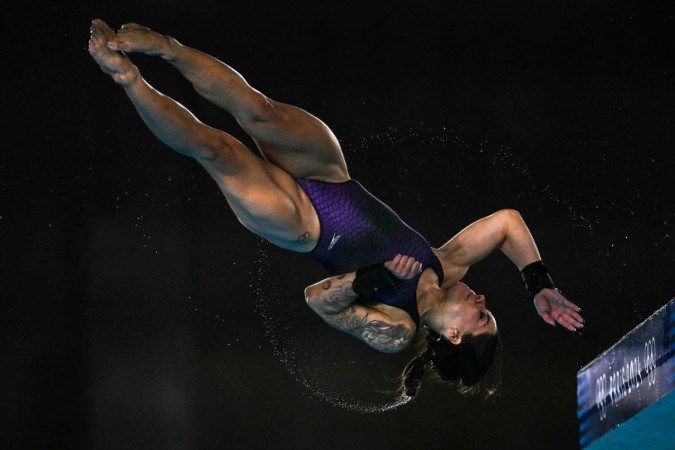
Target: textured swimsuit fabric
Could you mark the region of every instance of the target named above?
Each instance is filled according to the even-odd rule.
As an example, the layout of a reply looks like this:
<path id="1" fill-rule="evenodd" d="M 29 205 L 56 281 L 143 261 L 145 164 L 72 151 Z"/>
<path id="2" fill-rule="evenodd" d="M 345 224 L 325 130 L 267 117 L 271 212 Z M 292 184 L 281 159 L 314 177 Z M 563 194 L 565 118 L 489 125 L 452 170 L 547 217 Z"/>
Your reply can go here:
<path id="1" fill-rule="evenodd" d="M 425 238 L 402 221 L 394 211 L 367 191 L 360 183 L 353 179 L 340 183 L 331 183 L 315 180 L 301 179 L 297 180 L 315 207 L 320 221 L 321 231 L 317 245 L 308 255 L 333 275 L 351 272 L 365 266 L 390 260 L 398 254 L 411 256 L 421 263 L 423 270 L 430 267 L 436 272 L 440 284 L 443 279 L 442 267 Z M 419 317 L 416 300 L 416 289 L 420 274 L 409 280 L 396 280 L 396 289 L 377 292 L 373 297 L 373 301 L 404 309 L 419 326 Z"/>

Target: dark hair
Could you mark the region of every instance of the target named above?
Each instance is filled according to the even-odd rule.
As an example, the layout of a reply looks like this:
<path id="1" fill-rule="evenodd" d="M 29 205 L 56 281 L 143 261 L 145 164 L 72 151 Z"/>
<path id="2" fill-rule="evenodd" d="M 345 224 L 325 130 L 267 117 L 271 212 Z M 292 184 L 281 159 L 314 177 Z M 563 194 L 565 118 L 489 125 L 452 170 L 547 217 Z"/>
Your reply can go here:
<path id="1" fill-rule="evenodd" d="M 415 397 L 418 391 L 428 365 L 432 367 L 436 378 L 453 385 L 463 394 L 477 394 L 483 392 L 486 399 L 495 395 L 499 389 L 501 362 L 501 346 L 499 334 L 484 333 L 477 335 L 468 334 L 463 336 L 460 344 L 453 344 L 432 331 L 428 330 L 419 332 L 422 336 L 418 342 L 421 352 L 407 364 L 401 376 L 401 385 L 399 391 L 400 396 Z M 479 382 L 486 374 L 493 364 L 497 360 L 494 381 L 488 385 Z"/>

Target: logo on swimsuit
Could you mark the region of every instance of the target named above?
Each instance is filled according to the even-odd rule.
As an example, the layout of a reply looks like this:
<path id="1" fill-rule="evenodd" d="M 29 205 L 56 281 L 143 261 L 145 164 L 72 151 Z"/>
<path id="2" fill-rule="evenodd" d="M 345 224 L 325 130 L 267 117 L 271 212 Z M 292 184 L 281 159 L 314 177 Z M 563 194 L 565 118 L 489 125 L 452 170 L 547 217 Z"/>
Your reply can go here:
<path id="1" fill-rule="evenodd" d="M 332 249 L 339 239 L 340 239 L 341 235 L 338 235 L 334 234 L 332 238 L 331 242 L 328 247 L 329 252 L 331 249 L 332 251 Z"/>

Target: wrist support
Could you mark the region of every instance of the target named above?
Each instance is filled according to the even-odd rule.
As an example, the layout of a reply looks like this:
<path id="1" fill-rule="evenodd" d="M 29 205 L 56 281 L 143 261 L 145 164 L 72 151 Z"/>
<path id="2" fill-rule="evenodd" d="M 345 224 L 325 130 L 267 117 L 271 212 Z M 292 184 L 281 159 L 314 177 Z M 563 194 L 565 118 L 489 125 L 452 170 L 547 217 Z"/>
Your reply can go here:
<path id="1" fill-rule="evenodd" d="M 359 296 L 364 298 L 368 298 L 378 291 L 388 289 L 395 288 L 394 278 L 390 271 L 382 264 L 375 264 L 361 268 L 356 271 L 356 276 L 352 284 L 353 291 Z"/>
<path id="2" fill-rule="evenodd" d="M 525 284 L 525 286 L 531 298 L 534 298 L 542 289 L 547 288 L 555 289 L 555 286 L 549 274 L 548 270 L 542 261 L 537 261 L 528 265 L 521 270 L 521 277 Z"/>

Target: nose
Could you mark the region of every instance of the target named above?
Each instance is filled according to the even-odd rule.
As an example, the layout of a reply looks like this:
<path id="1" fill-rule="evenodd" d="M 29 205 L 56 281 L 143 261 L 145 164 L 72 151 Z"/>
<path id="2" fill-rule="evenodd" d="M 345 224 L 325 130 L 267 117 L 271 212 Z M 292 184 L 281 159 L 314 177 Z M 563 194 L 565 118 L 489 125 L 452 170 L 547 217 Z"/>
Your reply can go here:
<path id="1" fill-rule="evenodd" d="M 484 305 L 485 303 L 485 296 L 481 294 L 482 295 L 476 295 L 475 300 L 476 303 L 479 304 Z"/>

